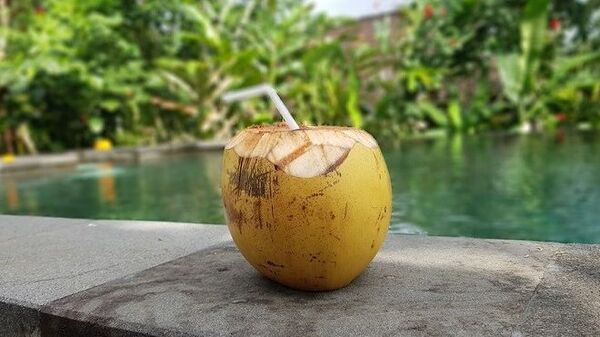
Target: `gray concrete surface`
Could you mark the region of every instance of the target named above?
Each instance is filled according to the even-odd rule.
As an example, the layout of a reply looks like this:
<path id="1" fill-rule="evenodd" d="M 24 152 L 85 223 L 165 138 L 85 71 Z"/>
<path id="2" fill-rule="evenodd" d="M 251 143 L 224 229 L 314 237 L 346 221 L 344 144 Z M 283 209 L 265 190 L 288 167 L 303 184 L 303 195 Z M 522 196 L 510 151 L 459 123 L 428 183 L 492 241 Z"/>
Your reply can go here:
<path id="1" fill-rule="evenodd" d="M 554 258 L 545 269 L 543 277 L 524 312 L 520 323 L 515 332 L 515 336 L 600 336 L 600 249 L 596 246 L 583 246 L 570 246 L 568 250 L 558 251 Z"/>
<path id="2" fill-rule="evenodd" d="M 231 240 L 225 226 L 201 226 L 196 224 L 132 221 L 105 221 L 0 215 L 0 297 L 8 298 L 18 301 L 39 305 L 141 270 L 178 258 L 220 242 Z"/>
<path id="3" fill-rule="evenodd" d="M 212 234 L 213 228 L 200 225 L 126 222 L 94 222 L 98 226 L 89 228 L 84 220 L 24 218 L 22 231 L 6 230 L 5 223 L 16 223 L 9 217 L 0 217 L 0 239 L 0 255 L 17 248 L 3 245 L 25 239 L 32 244 L 20 251 L 31 251 L 29 260 L 19 260 L 17 251 L 12 253 L 13 259 L 0 258 L 3 272 L 0 276 L 0 336 L 3 326 L 25 333 L 7 336 L 108 336 L 117 337 L 178 336 L 553 336 L 600 336 L 600 246 L 416 236 L 389 236 L 383 249 L 364 274 L 343 290 L 325 293 L 303 293 L 283 287 L 261 277 L 244 260 L 230 241 L 223 241 L 225 226 L 214 229 L 215 245 L 201 244 L 191 248 L 192 242 L 211 235 L 200 234 L 207 229 Z M 73 278 L 49 281 L 43 272 L 29 275 L 30 271 L 53 269 L 55 277 L 67 266 L 80 265 L 86 260 L 98 278 L 65 288 Z M 159 259 L 154 255 L 159 249 L 141 242 L 152 243 L 170 236 L 172 250 L 179 244 L 190 248 Z M 28 303 L 11 304 L 11 296 L 43 303 L 36 311 L 28 310 Z M 111 263 L 133 265 L 100 276 L 103 265 Z M 32 282 L 27 291 L 17 287 L 5 287 L 7 279 Z M 64 235 L 81 238 L 81 243 L 61 248 L 60 239 Z M 138 254 L 154 260 L 145 267 L 134 257 Z M 69 295 L 40 295 L 57 287 Z M 57 223 L 57 230 L 48 229 L 46 221 Z M 89 234 L 100 227 L 106 232 L 102 235 Z M 105 249 L 99 249 L 101 242 L 113 242 Z M 44 260 L 41 250 L 55 255 Z M 19 269 L 25 262 L 39 266 Z M 78 280 L 81 269 L 77 267 L 72 269 Z M 4 273 L 5 267 L 9 268 L 9 278 Z"/>

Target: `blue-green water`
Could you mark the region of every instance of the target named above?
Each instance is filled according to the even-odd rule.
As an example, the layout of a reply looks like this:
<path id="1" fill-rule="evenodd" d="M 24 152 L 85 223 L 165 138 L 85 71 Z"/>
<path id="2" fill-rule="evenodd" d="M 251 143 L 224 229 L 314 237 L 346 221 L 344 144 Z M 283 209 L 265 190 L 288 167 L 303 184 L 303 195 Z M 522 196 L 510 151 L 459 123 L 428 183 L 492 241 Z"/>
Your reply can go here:
<path id="1" fill-rule="evenodd" d="M 600 243 L 600 135 L 591 133 L 527 136 L 471 136 L 405 142 L 397 149 L 383 151 L 393 180 L 394 206 L 391 228 L 392 232 L 437 235 L 572 242 Z M 137 165 L 88 164 L 75 168 L 37 173 L 0 176 L 0 213 L 89 218 L 159 220 L 213 223 L 224 223 L 219 192 L 221 154 L 217 152 L 178 157 Z"/>

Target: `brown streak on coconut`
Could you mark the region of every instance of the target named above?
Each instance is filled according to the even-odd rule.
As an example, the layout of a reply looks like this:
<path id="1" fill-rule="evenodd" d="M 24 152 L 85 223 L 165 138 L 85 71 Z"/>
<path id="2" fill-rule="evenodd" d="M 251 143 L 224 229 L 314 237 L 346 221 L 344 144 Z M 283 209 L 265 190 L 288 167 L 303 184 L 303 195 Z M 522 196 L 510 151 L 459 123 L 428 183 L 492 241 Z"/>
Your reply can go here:
<path id="1" fill-rule="evenodd" d="M 242 191 L 253 197 L 264 197 L 271 188 L 271 171 L 261 169 L 260 165 L 258 165 L 258 160 L 251 158 L 238 157 L 238 169 L 234 171 L 234 175 L 230 175 L 230 183 L 238 194 Z"/>
<path id="2" fill-rule="evenodd" d="M 311 144 L 308 140 L 307 142 L 303 144 L 297 148 L 289 154 L 277 162 L 276 165 L 278 167 L 284 167 L 299 157 L 306 152 L 306 151 L 311 145 Z"/>
<path id="3" fill-rule="evenodd" d="M 293 196 L 292 200 L 287 204 L 290 206 L 296 202 L 297 198 L 297 196 Z"/>
<path id="4" fill-rule="evenodd" d="M 325 174 L 327 174 L 333 172 L 338 167 L 342 164 L 347 157 L 350 151 L 351 150 L 347 150 L 346 152 L 333 163 L 328 167 L 324 173 Z"/>
<path id="5" fill-rule="evenodd" d="M 312 195 L 320 194 L 318 195 L 323 195 L 326 190 L 332 187 L 333 187 L 340 182 L 340 179 L 337 179 L 332 182 L 328 181 L 326 186 L 320 189 Z"/>
<path id="6" fill-rule="evenodd" d="M 285 266 L 281 264 L 277 264 L 271 261 L 267 260 L 266 263 L 271 266 L 280 268 L 284 268 Z"/>
<path id="7" fill-rule="evenodd" d="M 377 216 L 377 221 L 378 221 L 384 218 L 386 211 L 386 209 L 384 208 L 382 208 L 379 213 L 378 218 Z"/>
<path id="8" fill-rule="evenodd" d="M 224 209 L 225 207 L 227 217 L 231 223 L 236 225 L 240 233 L 242 232 L 242 225 L 244 221 L 243 214 L 240 212 L 234 207 L 235 203 L 231 203 L 228 199 L 229 198 L 224 198 Z"/>
<path id="9" fill-rule="evenodd" d="M 341 241 L 341 239 L 337 236 L 332 233 L 329 233 L 329 235 L 336 239 L 336 240 Z"/>
<path id="10" fill-rule="evenodd" d="M 347 215 L 348 207 L 348 202 L 345 203 L 344 215 L 344 219 L 346 219 Z"/>
<path id="11" fill-rule="evenodd" d="M 254 211 L 255 217 L 257 221 L 256 226 L 256 228 L 263 228 L 263 222 L 261 210 L 261 201 L 260 199 L 256 199 L 254 202 Z"/>
<path id="12" fill-rule="evenodd" d="M 305 200 L 306 200 L 314 198 L 321 196 L 325 195 L 324 194 L 324 192 L 320 191 L 316 191 L 318 192 L 313 193 L 305 198 Z"/>

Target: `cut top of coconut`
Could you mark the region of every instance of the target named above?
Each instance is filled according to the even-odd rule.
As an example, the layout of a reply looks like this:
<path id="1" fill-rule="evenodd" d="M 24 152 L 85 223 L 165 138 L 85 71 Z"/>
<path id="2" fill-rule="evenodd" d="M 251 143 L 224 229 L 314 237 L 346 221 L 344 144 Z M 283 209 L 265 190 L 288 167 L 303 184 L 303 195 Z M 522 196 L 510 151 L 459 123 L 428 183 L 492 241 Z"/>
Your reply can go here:
<path id="1" fill-rule="evenodd" d="M 329 173 L 337 168 L 344 160 L 354 145 L 358 143 L 369 148 L 378 148 L 377 143 L 373 137 L 365 131 L 348 127 L 322 126 L 316 127 L 303 127 L 297 130 L 291 130 L 284 125 L 279 124 L 246 128 L 239 133 L 226 145 L 225 149 L 233 149 L 238 156 L 245 158 L 265 158 L 289 175 L 305 178 L 313 177 Z"/>

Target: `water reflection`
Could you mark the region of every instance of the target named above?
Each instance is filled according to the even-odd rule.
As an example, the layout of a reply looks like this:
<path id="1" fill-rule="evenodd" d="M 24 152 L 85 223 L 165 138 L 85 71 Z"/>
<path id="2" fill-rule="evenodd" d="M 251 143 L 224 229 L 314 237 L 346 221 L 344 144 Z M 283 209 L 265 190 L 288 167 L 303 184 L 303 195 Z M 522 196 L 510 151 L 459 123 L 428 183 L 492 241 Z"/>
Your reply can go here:
<path id="1" fill-rule="evenodd" d="M 139 165 L 117 165 L 106 163 L 80 165 L 68 171 L 55 172 L 47 175 L 38 173 L 34 176 L 4 176 L 0 188 L 0 210 L 15 214 L 31 214 L 55 216 L 90 218 L 156 220 L 215 223 L 223 223 L 218 179 L 220 175 L 221 157 L 220 153 L 205 153 L 182 157 L 171 157 L 161 161 L 149 162 Z M 11 184 L 18 187 L 22 202 L 13 208 L 8 196 Z"/>
<path id="2" fill-rule="evenodd" d="M 19 208 L 19 200 L 20 200 L 16 182 L 13 180 L 10 180 L 6 181 L 6 191 L 5 189 L 7 205 L 10 210 L 14 210 Z"/>
<path id="3" fill-rule="evenodd" d="M 115 186 L 115 179 L 113 171 L 113 164 L 109 163 L 103 163 L 96 166 L 101 173 L 98 178 L 98 186 L 100 193 L 100 198 L 103 202 L 108 203 L 114 205 L 117 200 L 117 196 Z"/>
<path id="4" fill-rule="evenodd" d="M 600 139 L 597 134 L 584 133 L 580 134 L 562 134 L 560 143 L 552 136 L 516 136 L 464 137 L 459 141 L 455 138 L 413 142 L 403 145 L 399 151 L 388 151 L 386 158 L 391 171 L 395 198 L 394 203 L 395 210 L 392 231 L 402 232 L 404 228 L 398 228 L 397 224 L 407 222 L 433 235 L 448 235 L 499 238 L 527 239 L 573 242 L 600 242 L 600 201 L 600 158 L 597 153 Z"/>

